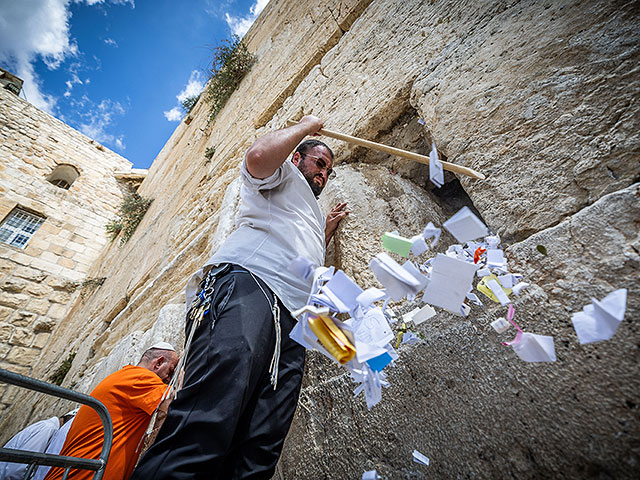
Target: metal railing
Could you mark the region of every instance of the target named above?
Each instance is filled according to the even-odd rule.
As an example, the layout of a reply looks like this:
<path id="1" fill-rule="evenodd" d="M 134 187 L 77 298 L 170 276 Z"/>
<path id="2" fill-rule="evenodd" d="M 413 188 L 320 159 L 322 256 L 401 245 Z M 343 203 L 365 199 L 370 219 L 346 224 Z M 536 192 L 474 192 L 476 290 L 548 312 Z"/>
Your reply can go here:
<path id="1" fill-rule="evenodd" d="M 98 480 L 102 479 L 113 441 L 113 428 L 111 418 L 107 409 L 101 402 L 91 396 L 8 371 L 0 368 L 0 381 L 86 405 L 94 409 L 101 419 L 104 431 L 104 438 L 102 451 L 98 460 L 64 456 L 14 449 L 0 448 L 0 461 L 29 464 L 24 478 L 28 478 L 38 465 L 52 466 L 65 468 L 62 480 L 67 480 L 70 468 L 95 471 L 93 479 Z"/>

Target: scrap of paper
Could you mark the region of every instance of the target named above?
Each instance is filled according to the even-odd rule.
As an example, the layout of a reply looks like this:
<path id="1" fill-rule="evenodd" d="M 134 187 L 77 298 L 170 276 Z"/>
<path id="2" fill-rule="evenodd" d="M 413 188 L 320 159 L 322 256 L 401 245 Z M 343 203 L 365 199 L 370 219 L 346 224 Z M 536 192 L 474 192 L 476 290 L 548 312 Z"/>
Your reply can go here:
<path id="1" fill-rule="evenodd" d="M 592 303 L 584 307 L 582 312 L 578 312 L 572 315 L 572 322 L 580 343 L 585 344 L 600 341 L 607 340 L 613 337 L 624 317 L 626 306 L 627 289 L 622 288 L 612 292 L 600 301 L 592 297 Z"/>
<path id="2" fill-rule="evenodd" d="M 491 323 L 491 327 L 498 333 L 502 333 L 509 329 L 511 325 L 510 324 L 506 319 L 502 318 L 498 318 L 498 319 L 492 322 Z"/>
<path id="3" fill-rule="evenodd" d="M 511 345 L 513 349 L 520 359 L 529 362 L 555 362 L 556 358 L 554 346 L 554 341 L 552 336 L 539 335 L 526 332 L 524 332 L 519 341 Z"/>
<path id="4" fill-rule="evenodd" d="M 418 256 L 427 251 L 428 246 L 424 238 L 420 235 L 416 235 L 410 239 L 411 243 L 411 251 L 414 255 Z"/>
<path id="5" fill-rule="evenodd" d="M 429 458 L 424 455 L 415 449 L 412 454 L 412 455 L 414 462 L 427 466 L 429 466 L 430 462 Z"/>
<path id="6" fill-rule="evenodd" d="M 430 282 L 426 288 L 423 298 L 424 301 L 432 305 L 440 307 L 454 314 L 461 315 L 460 308 L 465 298 L 467 293 L 472 287 L 472 281 L 478 265 L 472 263 L 468 263 L 442 254 L 438 254 L 432 264 L 433 268 L 431 274 Z"/>
<path id="7" fill-rule="evenodd" d="M 382 252 L 370 261 L 370 267 L 373 272 L 380 283 L 384 285 L 387 293 L 391 299 L 398 301 L 408 294 L 417 294 L 421 290 L 417 290 L 421 282 L 403 268 L 387 254 Z"/>
<path id="8" fill-rule="evenodd" d="M 482 222 L 469 208 L 465 206 L 443 224 L 444 229 L 445 228 L 461 243 L 483 237 L 489 233 L 487 228 Z"/>
<path id="9" fill-rule="evenodd" d="M 412 240 L 403 237 L 397 234 L 390 232 L 386 232 L 382 238 L 382 244 L 384 248 L 392 252 L 400 255 L 404 257 L 408 256 L 408 255 L 412 248 L 413 244 Z"/>
<path id="10" fill-rule="evenodd" d="M 383 313 L 381 308 L 373 308 L 366 312 L 361 321 L 354 323 L 353 328 L 356 346 L 356 359 L 361 363 L 385 353 L 384 346 L 388 343 L 393 340 L 394 335 Z"/>
<path id="11" fill-rule="evenodd" d="M 483 279 L 477 285 L 478 292 L 479 291 L 495 302 L 504 305 L 511 303 L 507 296 L 511 293 L 511 289 L 506 289 L 499 284 L 498 279 L 495 274 L 492 274 L 481 278 Z"/>
<path id="12" fill-rule="evenodd" d="M 506 261 L 504 257 L 503 251 L 500 249 L 488 249 L 486 252 L 486 267 L 502 267 L 506 265 Z"/>
<path id="13" fill-rule="evenodd" d="M 335 310 L 341 313 L 351 311 L 357 304 L 357 297 L 364 291 L 342 271 L 338 270 L 334 275 L 320 290 L 330 299 L 332 304 L 336 307 Z"/>
<path id="14" fill-rule="evenodd" d="M 440 161 L 435 143 L 432 143 L 432 147 L 431 151 L 429 155 L 429 167 L 430 181 L 439 188 L 444 184 L 444 176 L 442 164 Z"/>
<path id="15" fill-rule="evenodd" d="M 441 233 L 441 229 L 434 226 L 433 222 L 429 222 L 423 230 L 422 235 L 424 239 L 434 238 L 432 242 L 431 241 L 431 246 L 434 247 L 436 246 L 439 240 Z"/>
<path id="16" fill-rule="evenodd" d="M 362 480 L 380 480 L 383 478 L 378 475 L 376 470 L 370 470 L 372 471 L 367 471 L 363 473 L 362 478 Z"/>
<path id="17" fill-rule="evenodd" d="M 411 319 L 416 326 L 431 318 L 436 315 L 436 311 L 428 304 L 418 310 L 412 315 Z"/>
<path id="18" fill-rule="evenodd" d="M 360 294 L 356 297 L 356 301 L 362 308 L 367 308 L 376 301 L 382 300 L 386 295 L 385 291 L 374 287 L 372 287 L 365 290 Z"/>

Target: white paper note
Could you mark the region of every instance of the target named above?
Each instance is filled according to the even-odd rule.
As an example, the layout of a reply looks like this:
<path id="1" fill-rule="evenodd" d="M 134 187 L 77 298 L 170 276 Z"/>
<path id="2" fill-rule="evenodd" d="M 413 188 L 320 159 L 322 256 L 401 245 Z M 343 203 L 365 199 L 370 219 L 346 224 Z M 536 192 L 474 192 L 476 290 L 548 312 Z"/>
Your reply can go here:
<path id="1" fill-rule="evenodd" d="M 429 157 L 429 170 L 430 178 L 431 182 L 439 188 L 444 184 L 444 176 L 442 164 L 439 159 L 435 143 L 432 143 L 432 148 Z"/>
<path id="2" fill-rule="evenodd" d="M 619 289 L 609 294 L 601 301 L 592 298 L 592 304 L 585 306 L 582 312 L 578 312 L 572 315 L 572 322 L 580 343 L 583 344 L 606 340 L 612 338 L 624 317 L 626 306 L 627 289 Z"/>
<path id="3" fill-rule="evenodd" d="M 416 294 L 421 290 L 417 290 L 421 282 L 403 268 L 388 255 L 382 252 L 370 261 L 370 267 L 379 282 L 385 286 L 386 292 L 391 299 L 398 301 L 408 294 Z"/>
<path id="4" fill-rule="evenodd" d="M 540 335 L 524 332 L 519 342 L 512 344 L 512 347 L 520 359 L 529 362 L 555 362 L 556 360 L 553 337 L 549 336 Z"/>
<path id="5" fill-rule="evenodd" d="M 429 466 L 430 461 L 429 458 L 424 455 L 415 449 L 412 454 L 414 462 L 427 466 Z"/>
<path id="6" fill-rule="evenodd" d="M 442 254 L 438 254 L 432 264 L 433 268 L 430 280 L 423 297 L 423 301 L 445 309 L 457 315 L 461 315 L 460 308 L 465 298 L 467 293 L 472 288 L 472 281 L 477 268 L 476 264 L 465 262 Z"/>
<path id="7" fill-rule="evenodd" d="M 347 312 L 353 309 L 356 305 L 356 298 L 364 291 L 342 271 L 338 270 L 334 275 L 321 289 L 322 292 L 329 297 L 334 304 L 339 308 L 338 312 Z"/>
<path id="8" fill-rule="evenodd" d="M 510 303 L 510 301 L 507 295 L 502 288 L 499 283 L 495 280 L 488 280 L 487 285 L 496 297 L 501 304 L 502 305 L 506 305 Z"/>
<path id="9" fill-rule="evenodd" d="M 461 243 L 483 237 L 488 234 L 488 229 L 482 222 L 469 208 L 465 206 L 452 217 L 443 224 L 444 229 L 445 228 Z"/>
<path id="10" fill-rule="evenodd" d="M 421 308 L 416 311 L 412 312 L 413 314 L 411 319 L 416 326 L 422 323 L 432 317 L 436 315 L 436 311 L 428 304 Z"/>

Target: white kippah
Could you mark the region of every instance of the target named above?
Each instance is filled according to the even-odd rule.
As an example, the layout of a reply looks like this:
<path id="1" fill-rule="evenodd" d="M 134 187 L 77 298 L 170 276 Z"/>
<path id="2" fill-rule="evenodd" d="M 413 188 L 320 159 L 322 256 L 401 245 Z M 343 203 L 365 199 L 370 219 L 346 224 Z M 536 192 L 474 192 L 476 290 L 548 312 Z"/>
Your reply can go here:
<path id="1" fill-rule="evenodd" d="M 170 344 L 166 342 L 159 342 L 148 348 L 151 349 L 157 349 L 175 351 L 174 347 Z"/>

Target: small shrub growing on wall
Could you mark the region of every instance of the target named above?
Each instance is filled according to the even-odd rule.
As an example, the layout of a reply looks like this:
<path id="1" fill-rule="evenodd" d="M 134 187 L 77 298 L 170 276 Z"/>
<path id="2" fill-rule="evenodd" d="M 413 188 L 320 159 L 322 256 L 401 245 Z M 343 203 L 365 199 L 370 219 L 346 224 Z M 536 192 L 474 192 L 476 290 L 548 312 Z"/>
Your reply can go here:
<path id="1" fill-rule="evenodd" d="M 63 381 L 71 367 L 73 361 L 77 353 L 71 353 L 67 359 L 63 361 L 61 365 L 55 370 L 49 378 L 49 381 L 59 386 L 61 385 Z"/>
<path id="2" fill-rule="evenodd" d="M 200 97 L 200 95 L 194 95 L 196 96 L 191 96 L 184 99 L 181 104 L 183 110 L 185 114 L 186 114 L 190 113 L 193 108 L 196 104 Z"/>
<path id="3" fill-rule="evenodd" d="M 236 89 L 244 77 L 249 71 L 255 61 L 255 56 L 249 52 L 246 46 L 239 37 L 234 35 L 231 39 L 222 40 L 221 44 L 214 48 L 214 56 L 212 60 L 211 77 L 206 94 L 206 98 L 211 106 L 209 121 L 212 121 L 224 106 L 231 95 Z"/>
<path id="4" fill-rule="evenodd" d="M 106 230 L 111 236 L 112 241 L 122 233 L 120 241 L 122 245 L 129 240 L 154 199 L 145 198 L 136 193 L 133 193 L 126 196 L 119 208 L 117 217 L 109 222 L 106 226 Z"/>

